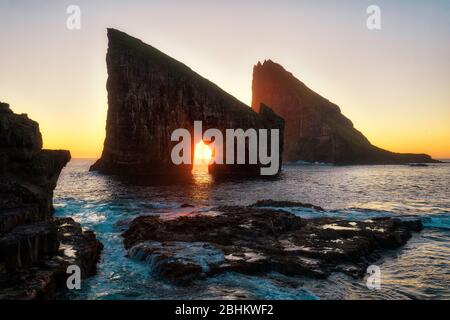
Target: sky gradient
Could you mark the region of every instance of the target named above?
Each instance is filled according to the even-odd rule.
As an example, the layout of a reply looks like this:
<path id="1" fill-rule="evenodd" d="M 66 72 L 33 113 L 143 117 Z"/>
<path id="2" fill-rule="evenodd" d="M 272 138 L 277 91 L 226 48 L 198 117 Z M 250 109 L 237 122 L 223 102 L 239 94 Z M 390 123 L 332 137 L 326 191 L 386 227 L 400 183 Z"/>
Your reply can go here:
<path id="1" fill-rule="evenodd" d="M 450 158 L 450 1 L 377 0 L 263 1 L 116 1 L 44 1 L 0 0 L 0 101 L 8 102 L 16 113 L 26 113 L 40 124 L 46 149 L 70 149 L 73 157 L 98 157 L 102 150 L 105 131 L 107 104 L 105 55 L 107 48 L 106 27 L 115 27 L 138 38 L 186 64 L 247 104 L 251 102 L 252 66 L 261 60 L 270 59 L 281 64 L 312 89 L 340 106 L 343 113 L 376 145 L 392 151 L 426 153 L 438 158 Z M 366 28 L 366 9 L 371 3 L 381 7 L 382 30 L 372 32 Z M 81 30 L 66 29 L 66 9 L 71 3 L 81 7 Z"/>

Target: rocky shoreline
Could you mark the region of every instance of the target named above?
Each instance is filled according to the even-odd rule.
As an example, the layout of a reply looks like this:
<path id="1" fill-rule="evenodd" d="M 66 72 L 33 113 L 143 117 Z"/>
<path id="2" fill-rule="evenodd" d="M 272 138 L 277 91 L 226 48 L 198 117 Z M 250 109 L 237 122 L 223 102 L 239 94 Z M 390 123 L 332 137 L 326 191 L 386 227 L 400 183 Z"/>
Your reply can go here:
<path id="1" fill-rule="evenodd" d="M 66 288 L 66 281 L 68 276 L 67 271 L 68 266 L 73 265 L 80 267 L 82 279 L 94 275 L 102 246 L 92 231 L 83 231 L 80 225 L 70 218 L 61 218 L 45 224 L 50 230 L 52 237 L 56 237 L 56 242 L 49 242 L 50 245 L 56 246 L 56 254 L 54 254 L 54 247 L 47 257 L 43 257 L 40 261 L 26 268 L 19 268 L 0 277 L 0 300 L 17 300 L 50 299 L 54 298 L 57 292 Z M 33 234 L 35 230 L 27 230 L 26 226 L 20 229 L 29 234 Z M 16 258 L 13 251 L 12 255 L 8 256 L 9 259 Z M 12 241 L 13 244 L 18 242 Z"/>
<path id="2" fill-rule="evenodd" d="M 420 220 L 405 221 L 394 218 L 379 218 L 362 221 L 351 221 L 335 218 L 326 218 L 304 219 L 276 208 L 280 205 L 312 208 L 314 211 L 322 208 L 306 204 L 269 201 L 265 200 L 251 206 L 230 206 L 218 207 L 206 212 L 196 213 L 174 219 L 163 219 L 157 216 L 141 216 L 131 222 L 128 230 L 123 233 L 124 243 L 130 258 L 147 262 L 152 273 L 157 276 L 172 283 L 184 285 L 192 281 L 230 271 L 246 274 L 258 274 L 275 271 L 287 275 L 304 275 L 325 278 L 334 272 L 341 272 L 357 278 L 365 275 L 368 266 L 379 258 L 383 250 L 397 248 L 405 244 L 414 232 L 420 231 L 422 227 Z M 267 208 L 269 204 L 274 208 Z"/>
<path id="3" fill-rule="evenodd" d="M 66 284 L 66 267 L 75 264 L 80 267 L 82 278 L 94 274 L 102 245 L 92 232 L 83 230 L 80 225 L 70 218 L 53 219 L 53 194 L 60 172 L 70 159 L 70 152 L 63 150 L 42 150 L 42 139 L 38 123 L 30 119 L 25 115 L 14 114 L 6 103 L 0 103 L 0 299 L 45 299 L 54 297 L 58 289 L 62 289 Z"/>

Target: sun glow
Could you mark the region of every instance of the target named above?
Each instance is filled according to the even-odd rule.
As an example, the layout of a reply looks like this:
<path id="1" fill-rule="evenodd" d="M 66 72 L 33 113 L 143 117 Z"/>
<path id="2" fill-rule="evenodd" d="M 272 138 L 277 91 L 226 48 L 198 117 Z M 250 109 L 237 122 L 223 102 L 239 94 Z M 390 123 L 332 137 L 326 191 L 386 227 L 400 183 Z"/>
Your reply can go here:
<path id="1" fill-rule="evenodd" d="M 200 141 L 200 142 L 196 144 L 194 151 L 194 164 L 209 164 L 212 158 L 212 151 L 210 147 L 202 141 Z"/>

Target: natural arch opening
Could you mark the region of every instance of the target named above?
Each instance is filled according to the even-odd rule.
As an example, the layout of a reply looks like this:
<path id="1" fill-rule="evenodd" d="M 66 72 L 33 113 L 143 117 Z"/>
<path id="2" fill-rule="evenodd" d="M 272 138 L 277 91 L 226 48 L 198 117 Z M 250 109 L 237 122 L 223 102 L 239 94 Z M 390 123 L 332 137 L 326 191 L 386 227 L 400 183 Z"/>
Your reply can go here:
<path id="1" fill-rule="evenodd" d="M 194 157 L 192 171 L 193 176 L 194 180 L 197 184 L 205 184 L 209 183 L 211 178 L 209 174 L 208 165 L 212 162 L 213 156 L 213 152 L 210 146 L 207 145 L 204 141 L 200 141 L 195 145 L 194 150 Z"/>
<path id="2" fill-rule="evenodd" d="M 198 166 L 199 165 L 206 165 L 206 166 L 211 162 L 213 155 L 212 149 L 203 141 L 199 141 L 195 146 L 194 151 L 194 160 L 193 164 Z"/>

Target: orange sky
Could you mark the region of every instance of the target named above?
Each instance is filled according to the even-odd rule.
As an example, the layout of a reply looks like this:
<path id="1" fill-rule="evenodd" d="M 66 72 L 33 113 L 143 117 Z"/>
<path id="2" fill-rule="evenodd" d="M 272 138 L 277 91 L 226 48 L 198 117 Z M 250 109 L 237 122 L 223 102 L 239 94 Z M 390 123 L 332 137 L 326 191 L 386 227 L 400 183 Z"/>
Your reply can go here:
<path id="1" fill-rule="evenodd" d="M 26 113 L 40 124 L 46 148 L 71 150 L 73 157 L 99 157 L 103 146 L 107 106 L 105 53 L 107 48 L 106 27 L 115 27 L 143 40 L 186 64 L 244 102 L 250 105 L 252 67 L 258 60 L 271 59 L 279 63 L 314 90 L 339 105 L 346 116 L 376 145 L 397 152 L 423 152 L 438 158 L 450 158 L 450 1 L 377 1 L 382 11 L 382 31 L 370 31 L 365 27 L 366 9 L 370 1 L 310 1 L 306 2 L 286 1 L 188 1 L 137 1 L 78 1 L 82 14 L 82 30 L 70 31 L 65 26 L 67 1 L 26 2 L 12 1 L 0 2 L 0 100 L 9 103 L 15 112 Z"/>

